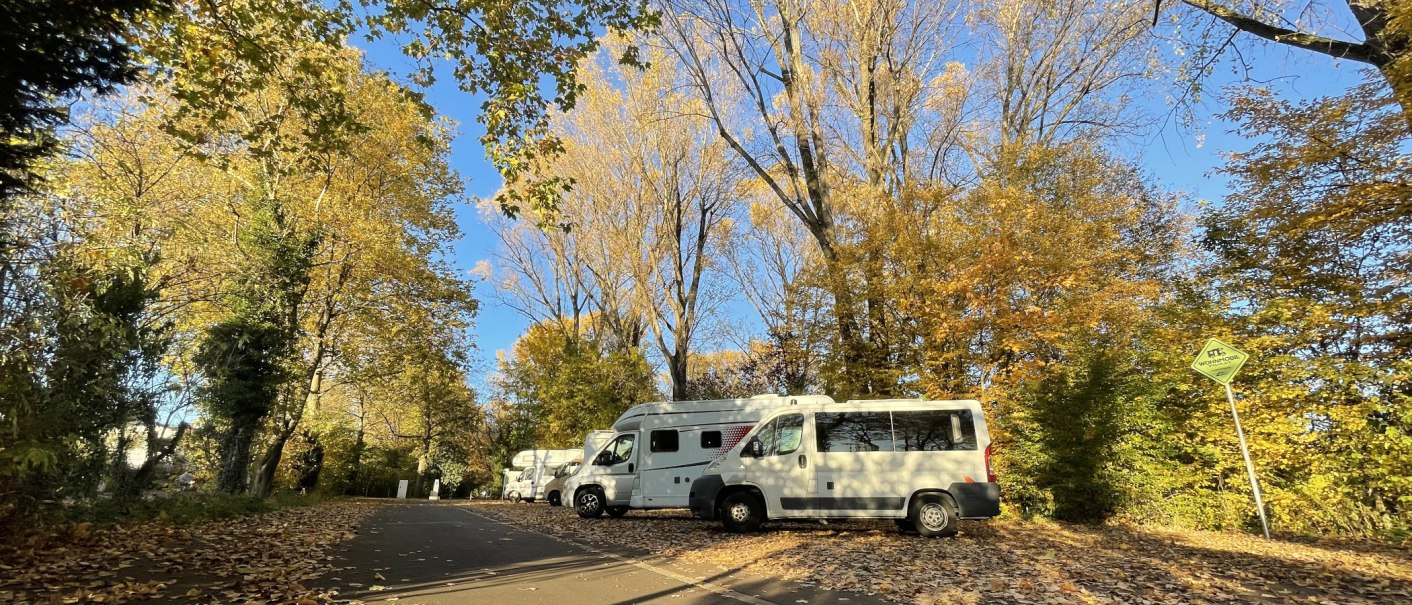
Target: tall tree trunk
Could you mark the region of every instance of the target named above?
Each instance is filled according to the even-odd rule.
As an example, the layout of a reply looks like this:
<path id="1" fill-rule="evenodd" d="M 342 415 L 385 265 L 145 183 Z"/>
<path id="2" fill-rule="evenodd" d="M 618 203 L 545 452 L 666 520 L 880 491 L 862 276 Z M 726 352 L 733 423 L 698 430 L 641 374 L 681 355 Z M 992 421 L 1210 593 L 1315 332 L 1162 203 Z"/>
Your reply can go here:
<path id="1" fill-rule="evenodd" d="M 352 264 L 346 256 L 334 286 L 324 298 L 314 336 L 315 349 L 299 393 L 297 407 L 285 417 L 280 430 L 263 458 L 255 482 L 255 496 L 266 497 L 271 493 L 276 473 L 282 458 L 284 447 L 299 425 L 308 403 L 312 399 L 317 399 L 321 395 L 324 364 L 330 346 L 329 332 L 336 315 L 335 309 L 337 296 L 351 274 Z"/>
<path id="2" fill-rule="evenodd" d="M 347 483 L 347 487 L 344 491 L 349 494 L 356 493 L 356 487 L 360 478 L 361 466 L 361 460 L 365 447 L 365 431 L 360 417 L 359 422 L 359 426 L 355 436 L 355 440 L 350 457 L 350 468 L 346 479 Z"/>
<path id="3" fill-rule="evenodd" d="M 222 441 L 221 452 L 221 466 L 217 481 L 218 489 L 223 492 L 231 494 L 241 494 L 246 492 L 249 466 L 252 456 L 251 451 L 255 435 L 258 429 L 258 419 L 236 419 Z"/>
<path id="4" fill-rule="evenodd" d="M 282 457 L 284 447 L 293 431 L 292 426 L 287 430 L 282 430 L 277 434 L 275 439 L 262 458 L 253 484 L 252 493 L 257 497 L 266 497 L 271 493 L 277 469 Z"/>

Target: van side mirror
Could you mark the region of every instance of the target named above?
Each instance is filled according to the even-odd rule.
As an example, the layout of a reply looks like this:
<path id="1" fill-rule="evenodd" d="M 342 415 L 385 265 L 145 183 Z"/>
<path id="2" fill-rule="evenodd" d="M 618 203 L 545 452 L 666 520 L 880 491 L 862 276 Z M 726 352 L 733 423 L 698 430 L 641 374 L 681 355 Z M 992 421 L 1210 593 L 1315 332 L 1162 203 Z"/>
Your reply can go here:
<path id="1" fill-rule="evenodd" d="M 611 452 L 606 450 L 599 453 L 595 458 L 593 464 L 598 465 L 608 465 L 611 459 Z"/>
<path id="2" fill-rule="evenodd" d="M 763 443 L 757 438 L 752 438 L 746 445 L 741 454 L 746 457 L 751 457 L 758 458 L 763 456 Z"/>

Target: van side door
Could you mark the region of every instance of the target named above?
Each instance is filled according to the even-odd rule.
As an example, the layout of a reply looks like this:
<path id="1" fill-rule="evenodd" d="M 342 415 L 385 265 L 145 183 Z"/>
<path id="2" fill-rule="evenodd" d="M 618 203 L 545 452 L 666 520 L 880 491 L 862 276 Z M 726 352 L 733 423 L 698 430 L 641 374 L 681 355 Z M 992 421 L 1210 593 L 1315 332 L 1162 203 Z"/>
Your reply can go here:
<path id="1" fill-rule="evenodd" d="M 765 496 L 768 513 L 771 517 L 800 516 L 813 507 L 809 503 L 814 475 L 806 431 L 805 415 L 801 413 L 788 413 L 776 417 L 764 425 L 752 439 L 761 442 L 761 455 L 754 458 L 742 457 L 741 462 L 745 469 L 746 480 L 758 486 Z"/>
<path id="2" fill-rule="evenodd" d="M 616 506 L 629 504 L 636 475 L 637 450 L 636 445 L 637 433 L 625 433 L 620 435 L 600 451 L 594 461 L 594 465 L 599 468 L 598 479 L 609 505 Z"/>

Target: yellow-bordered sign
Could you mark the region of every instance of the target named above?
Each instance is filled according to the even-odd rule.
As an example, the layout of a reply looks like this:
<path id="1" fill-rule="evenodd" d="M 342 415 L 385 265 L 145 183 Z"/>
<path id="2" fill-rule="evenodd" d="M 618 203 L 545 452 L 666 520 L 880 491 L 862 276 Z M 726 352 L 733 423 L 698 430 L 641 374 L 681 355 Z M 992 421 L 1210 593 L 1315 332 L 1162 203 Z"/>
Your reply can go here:
<path id="1" fill-rule="evenodd" d="M 1193 369 L 1219 383 L 1224 385 L 1229 383 L 1250 356 L 1229 344 L 1215 338 L 1210 338 L 1191 365 Z"/>

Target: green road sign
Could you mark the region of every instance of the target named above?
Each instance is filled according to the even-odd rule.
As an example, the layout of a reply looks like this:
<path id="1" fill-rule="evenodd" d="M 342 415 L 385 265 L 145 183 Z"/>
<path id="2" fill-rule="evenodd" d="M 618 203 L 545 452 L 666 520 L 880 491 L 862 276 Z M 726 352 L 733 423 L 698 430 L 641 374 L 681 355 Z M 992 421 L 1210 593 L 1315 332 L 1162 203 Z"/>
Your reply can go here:
<path id="1" fill-rule="evenodd" d="M 1239 370 L 1248 359 L 1249 355 L 1218 339 L 1210 338 L 1191 365 L 1193 369 L 1219 383 L 1224 385 L 1229 384 Z"/>

